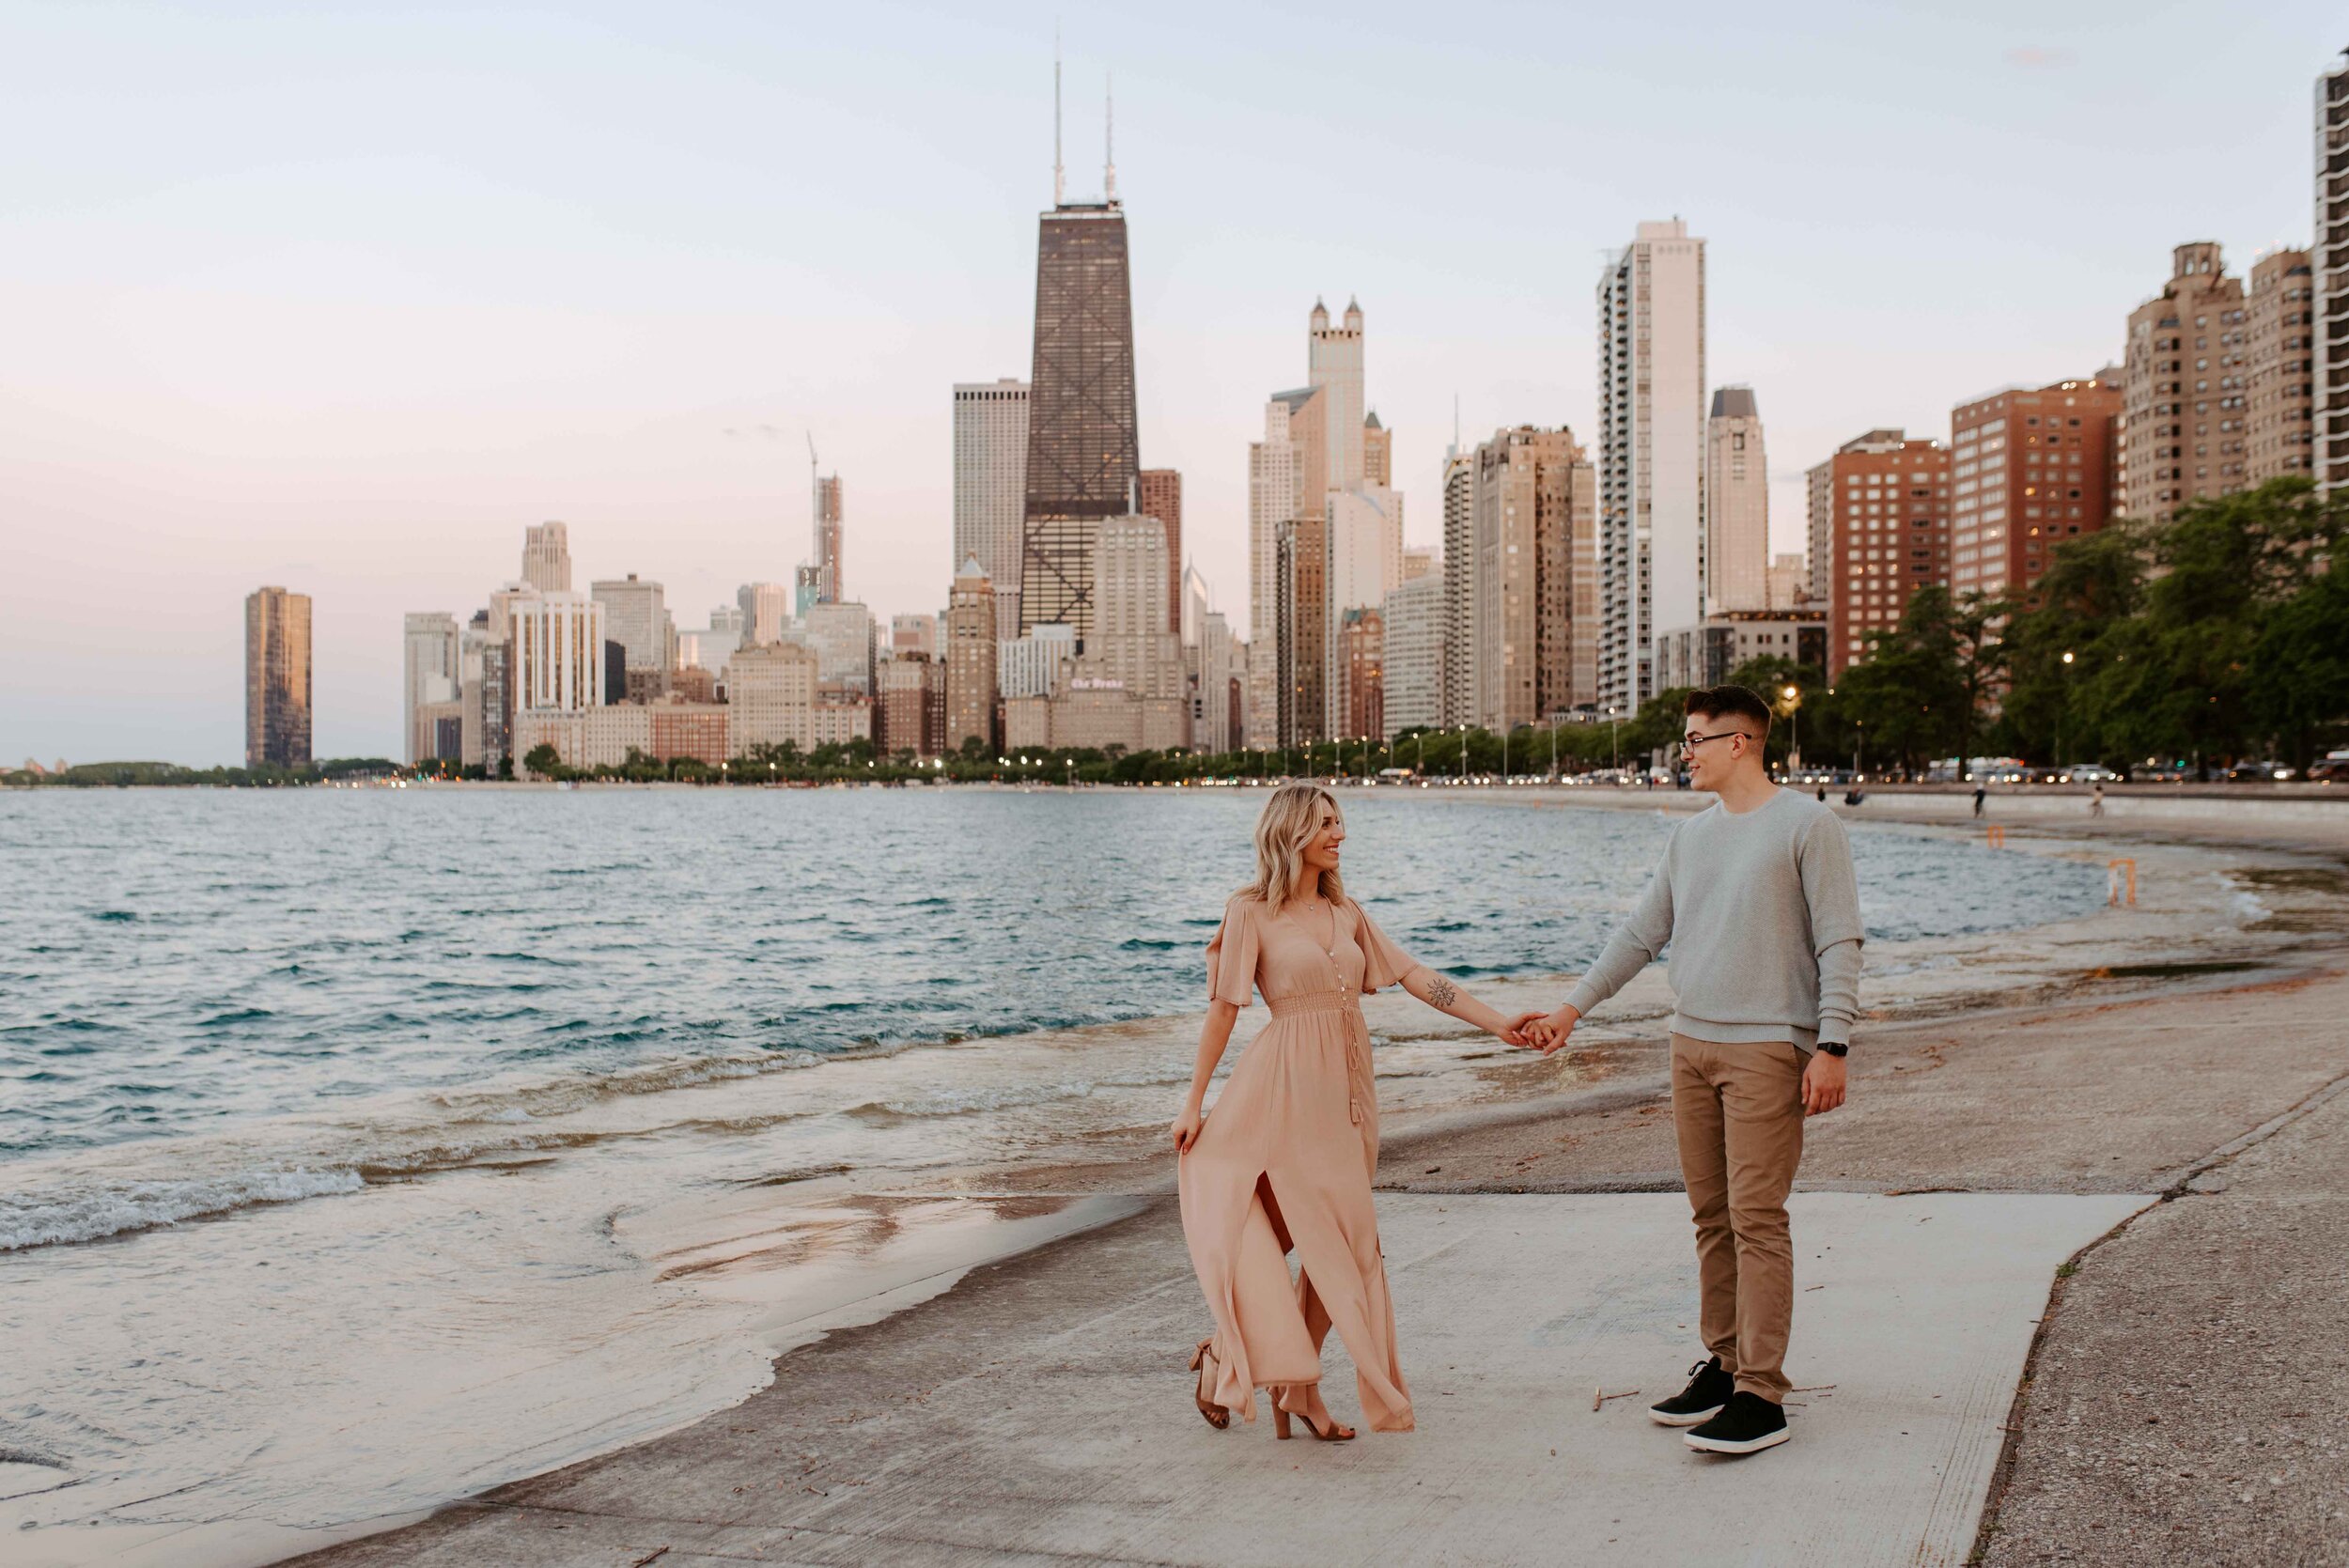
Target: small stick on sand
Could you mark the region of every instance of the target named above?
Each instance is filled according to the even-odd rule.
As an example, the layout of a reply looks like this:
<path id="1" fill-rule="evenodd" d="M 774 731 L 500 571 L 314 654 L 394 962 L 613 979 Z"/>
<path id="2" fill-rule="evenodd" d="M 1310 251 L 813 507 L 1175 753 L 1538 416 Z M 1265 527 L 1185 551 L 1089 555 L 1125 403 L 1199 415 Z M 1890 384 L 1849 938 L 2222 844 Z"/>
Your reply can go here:
<path id="1" fill-rule="evenodd" d="M 1595 1385 L 1592 1409 L 1595 1412 L 1600 1410 L 1604 1403 L 1616 1399 L 1634 1396 L 1641 1391 L 1636 1389 L 1615 1393 L 1606 1393 L 1602 1391 L 1603 1386 Z"/>
<path id="2" fill-rule="evenodd" d="M 664 1545 L 644 1557 L 634 1560 L 631 1568 L 645 1568 L 668 1553 L 673 1548 Z"/>
<path id="3" fill-rule="evenodd" d="M 1800 1388 L 1790 1389 L 1790 1392 L 1807 1392 L 1829 1390 L 1835 1389 L 1837 1385 L 1821 1385 Z"/>

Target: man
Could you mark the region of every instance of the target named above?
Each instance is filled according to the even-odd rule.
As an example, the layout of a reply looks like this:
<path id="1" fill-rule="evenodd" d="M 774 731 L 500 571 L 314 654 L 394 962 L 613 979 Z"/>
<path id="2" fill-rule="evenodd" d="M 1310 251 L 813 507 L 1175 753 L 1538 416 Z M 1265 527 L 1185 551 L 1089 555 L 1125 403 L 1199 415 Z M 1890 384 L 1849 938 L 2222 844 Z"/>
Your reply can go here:
<path id="1" fill-rule="evenodd" d="M 1613 994 L 1669 945 L 1677 1009 L 1672 1025 L 1671 1080 L 1677 1147 L 1695 1223 L 1701 1286 L 1700 1327 L 1708 1353 L 1684 1391 L 1650 1408 L 1657 1422 L 1683 1428 L 1692 1449 L 1747 1455 L 1788 1439 L 1781 1404 L 1790 1387 L 1782 1370 L 1795 1291 L 1786 1201 L 1800 1157 L 1805 1117 L 1842 1106 L 1863 939 L 1848 839 L 1830 809 L 1771 783 L 1763 759 L 1772 711 L 1751 690 L 1726 685 L 1689 694 L 1682 748 L 1695 785 L 1718 800 L 1673 829 L 1656 875 L 1630 916 L 1560 1009 L 1514 1021 L 1547 1055 L 1564 1046 L 1577 1021 Z"/>

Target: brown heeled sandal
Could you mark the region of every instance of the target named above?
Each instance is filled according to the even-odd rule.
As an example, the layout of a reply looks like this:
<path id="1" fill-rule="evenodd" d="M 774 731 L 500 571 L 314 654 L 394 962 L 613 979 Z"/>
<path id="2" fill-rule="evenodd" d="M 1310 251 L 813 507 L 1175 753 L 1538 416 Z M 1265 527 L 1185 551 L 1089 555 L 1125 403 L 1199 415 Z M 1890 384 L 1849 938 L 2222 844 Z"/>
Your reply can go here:
<path id="1" fill-rule="evenodd" d="M 1311 1416 L 1299 1412 L 1298 1416 L 1315 1438 L 1327 1442 L 1341 1442 L 1353 1440 L 1357 1435 L 1355 1430 L 1338 1422 L 1332 1418 L 1329 1431 L 1322 1430 Z M 1273 1415 L 1276 1438 L 1284 1440 L 1291 1437 L 1290 1421 L 1291 1413 L 1280 1405 L 1276 1399 L 1273 1404 Z"/>
<path id="2" fill-rule="evenodd" d="M 1212 1341 L 1211 1337 L 1200 1342 L 1189 1362 L 1190 1368 L 1198 1371 L 1200 1375 L 1194 1393 L 1195 1403 L 1201 1414 L 1209 1425 L 1219 1430 L 1227 1429 L 1231 1413 L 1223 1407 L 1211 1402 L 1209 1394 L 1216 1359 L 1211 1350 Z"/>

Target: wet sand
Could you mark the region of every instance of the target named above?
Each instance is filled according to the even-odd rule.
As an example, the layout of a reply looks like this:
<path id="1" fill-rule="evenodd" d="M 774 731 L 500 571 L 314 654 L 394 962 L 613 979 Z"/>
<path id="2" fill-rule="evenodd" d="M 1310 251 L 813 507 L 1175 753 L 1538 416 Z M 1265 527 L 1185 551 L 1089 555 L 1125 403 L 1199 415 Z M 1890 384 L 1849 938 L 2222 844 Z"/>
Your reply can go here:
<path id="1" fill-rule="evenodd" d="M 920 1172 L 887 1201 L 1061 1202 L 1116 1197 L 1130 1217 L 970 1273 L 905 1311 L 880 1290 L 834 1306 L 863 1320 L 782 1357 L 772 1384 L 738 1408 L 303 1560 L 319 1564 L 789 1561 L 1291 1560 L 1327 1554 L 1313 1529 L 1354 1494 L 1304 1478 L 1316 1466 L 1377 1480 L 1366 1498 L 1436 1485 L 1444 1496 L 1382 1527 L 1390 1560 L 1456 1561 L 1445 1531 L 1524 1494 L 1426 1413 L 1414 1438 L 1262 1449 L 1267 1428 L 1210 1435 L 1189 1410 L 1179 1356 L 1203 1319 L 1169 1200 L 1173 1172 L 1153 1127 L 1114 1128 L 1045 1161 Z M 2059 1414 L 2028 1400 L 2004 1432 L 2016 1381 L 2082 1320 L 2045 1308 L 2052 1263 L 2125 1220 L 2115 1236 L 2164 1221 L 2215 1158 L 2234 1159 L 2320 1105 L 2349 1074 L 2349 826 L 2204 815 L 2014 826 L 2017 876 L 2038 853 L 2138 860 L 2139 904 L 2028 932 L 1873 949 L 1850 1106 L 1811 1127 L 1798 1217 L 1837 1192 L 1854 1195 L 1853 1236 L 1879 1235 L 1887 1206 L 1950 1193 L 2073 1207 L 2030 1248 L 1984 1258 L 2036 1281 L 2000 1308 L 2011 1333 L 1967 1377 L 1962 1419 L 1923 1398 L 1912 1413 L 1884 1388 L 1845 1387 L 1801 1415 L 1819 1436 L 1750 1464 L 1776 1490 L 1851 1498 L 1825 1423 L 1841 1421 L 1875 1452 L 1919 1421 L 1954 1460 L 1935 1484 L 1956 1500 L 1843 1545 L 1842 1560 L 1960 1560 L 1981 1520 L 1995 1542 L 2001 1498 L 2060 1497 L 2092 1514 L 2095 1483 L 2042 1473 L 2077 1445 Z M 1577 1051 L 1550 1062 L 1497 1049 L 1448 1079 L 1444 1100 L 1411 1106 L 1411 1082 L 1380 1083 L 1392 1111 L 1379 1181 L 1398 1240 L 1448 1247 L 1444 1203 L 1530 1202 L 1512 1228 L 1548 1237 L 1651 1225 L 1677 1186 L 1662 1090 L 1663 974 L 1655 969 L 1577 1034 Z M 1434 1321 L 1422 1321 L 1421 1351 L 1449 1356 L 1442 1372 L 1415 1356 L 1406 1321 L 1407 1365 L 1423 1369 L 1423 1406 L 1476 1393 L 1472 1427 L 1523 1421 L 1530 1393 Z M 1670 1452 L 1655 1467 L 1609 1469 L 1603 1497 L 1671 1516 L 1690 1480 Z M 1213 1478 L 1299 1522 L 1236 1537 L 1197 1525 Z M 1556 1560 L 1537 1510 L 1476 1539 L 1478 1561 Z M 1840 1382 L 1829 1326 L 1807 1296 L 1797 1327 L 1798 1376 Z M 1637 1257 L 1655 1259 L 1644 1312 L 1672 1313 L 1685 1269 L 1669 1223 Z M 1459 1270 L 1505 1293 L 1511 1278 L 1484 1215 Z M 1406 1317 L 1452 1300 L 1449 1270 L 1397 1275 Z M 1641 1345 L 1620 1374 L 1646 1382 L 1679 1373 L 1690 1346 Z M 1649 1430 L 1627 1415 L 1568 1438 L 1601 1456 Z M 1863 814 L 1946 822 L 1949 801 L 1875 797 Z M 1499 1005 L 1549 1003 L 1563 987 L 1553 982 L 1482 988 Z M 1405 999 L 1374 998 L 1373 1028 L 1424 1032 Z M 1542 1409 L 1603 1355 L 1541 1368 Z M 1713 1539 L 1703 1545 L 1787 1561 L 1767 1541 Z M 1614 1327 L 1630 1309 L 1602 1292 L 1584 1316 Z M 1141 1464 L 1078 1463 L 1081 1455 L 1129 1450 Z M 2092 1270 L 2126 1254 L 2109 1241 L 2086 1255 Z M 2272 1332 L 2293 1340 L 2289 1300 Z M 1678 806 L 1636 797 L 1616 810 Z M 1870 1335 L 1903 1331 L 1899 1312 Z"/>

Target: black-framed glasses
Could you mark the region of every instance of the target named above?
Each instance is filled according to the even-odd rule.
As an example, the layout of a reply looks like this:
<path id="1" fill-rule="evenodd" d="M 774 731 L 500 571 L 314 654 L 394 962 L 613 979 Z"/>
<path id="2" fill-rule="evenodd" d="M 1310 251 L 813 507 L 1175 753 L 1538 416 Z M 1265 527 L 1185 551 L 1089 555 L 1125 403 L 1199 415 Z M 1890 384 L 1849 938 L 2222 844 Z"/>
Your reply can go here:
<path id="1" fill-rule="evenodd" d="M 1684 735 L 1678 748 L 1684 755 L 1693 753 L 1698 746 L 1713 740 L 1746 735 L 1741 731 L 1729 731 L 1704 735 Z"/>

